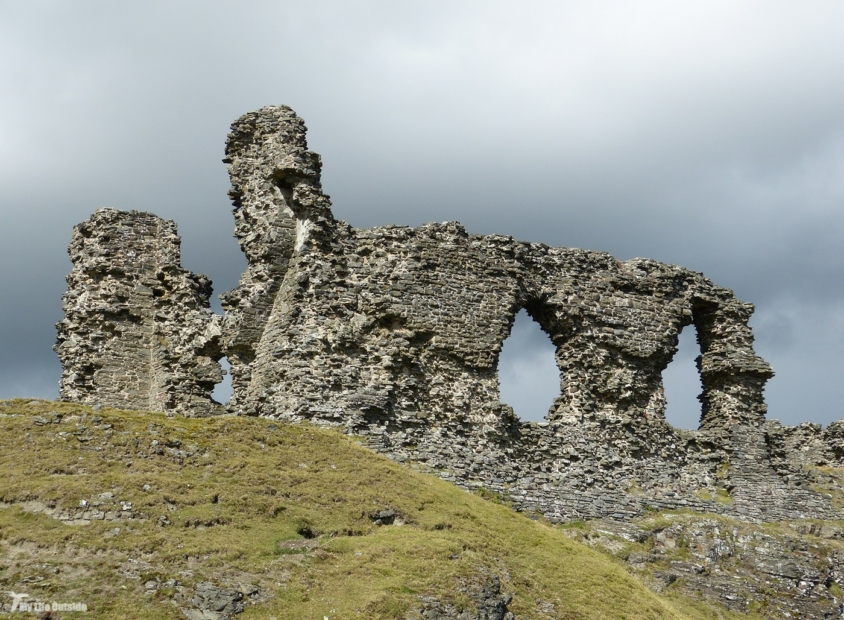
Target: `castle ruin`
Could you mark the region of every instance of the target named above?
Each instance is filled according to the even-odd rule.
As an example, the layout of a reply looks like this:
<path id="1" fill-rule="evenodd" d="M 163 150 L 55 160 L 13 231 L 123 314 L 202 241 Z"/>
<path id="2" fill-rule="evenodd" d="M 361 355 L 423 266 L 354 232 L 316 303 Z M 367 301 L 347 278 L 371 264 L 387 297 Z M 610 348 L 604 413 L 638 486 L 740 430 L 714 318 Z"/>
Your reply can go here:
<path id="1" fill-rule="evenodd" d="M 843 465 L 844 425 L 786 427 L 765 418 L 764 385 L 774 372 L 754 351 L 749 318 L 754 308 L 696 272 L 646 259 L 619 261 L 606 253 L 551 247 L 498 235 L 469 235 L 458 222 L 356 229 L 332 216 L 330 198 L 321 192 L 321 157 L 307 149 L 304 122 L 289 108 L 279 105 L 245 115 L 233 124 L 226 145 L 236 236 L 249 264 L 237 287 L 221 296 L 226 315 L 221 319 L 209 311 L 210 281 L 181 268 L 175 225 L 150 214 L 103 209 L 75 228 L 70 250 L 73 263 L 56 350 L 63 364 L 60 398 L 70 401 L 201 417 L 225 411 L 210 395 L 222 376 L 218 361 L 225 356 L 231 364 L 233 395 L 227 407 L 230 413 L 333 425 L 366 438 L 370 446 L 398 460 L 423 463 L 443 477 L 468 488 L 483 487 L 509 497 L 518 508 L 539 512 L 553 520 L 601 517 L 628 519 L 647 509 L 688 509 L 752 519 L 841 518 L 830 499 L 811 490 L 805 465 Z M 525 309 L 555 344 L 561 390 L 544 422 L 522 422 L 499 398 L 497 367 L 502 346 L 520 309 Z M 676 352 L 680 331 L 691 324 L 696 330 L 701 352 L 697 362 L 703 389 L 700 429 L 680 432 L 666 423 L 662 374 Z"/>

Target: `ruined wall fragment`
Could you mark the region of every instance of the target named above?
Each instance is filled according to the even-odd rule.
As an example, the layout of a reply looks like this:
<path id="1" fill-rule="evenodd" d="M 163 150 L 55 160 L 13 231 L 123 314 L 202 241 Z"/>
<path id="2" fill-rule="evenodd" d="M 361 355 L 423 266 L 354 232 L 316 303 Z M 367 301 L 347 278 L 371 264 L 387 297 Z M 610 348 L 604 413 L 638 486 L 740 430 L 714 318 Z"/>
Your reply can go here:
<path id="1" fill-rule="evenodd" d="M 765 384 L 774 374 L 769 364 L 755 354 L 752 346 L 753 337 L 749 322 L 754 306 L 732 298 L 731 291 L 721 290 L 730 294 L 725 298 L 723 293 L 717 301 L 710 298 L 696 298 L 694 305 L 694 319 L 701 351 L 697 364 L 704 390 L 701 396 L 702 408 L 702 427 L 746 424 L 757 426 L 764 422 L 767 409 L 762 395 Z"/>
<path id="2" fill-rule="evenodd" d="M 249 264 L 238 288 L 224 296 L 227 312 L 224 331 L 226 353 L 238 363 L 232 407 L 255 413 L 309 417 L 308 407 L 387 414 L 404 412 L 429 418 L 498 409 L 497 358 L 517 312 L 524 307 L 555 343 L 562 390 L 548 420 L 621 419 L 664 421 L 664 397 L 661 374 L 674 355 L 680 330 L 694 322 L 701 346 L 703 426 L 760 425 L 764 420 L 763 384 L 774 373 L 754 352 L 748 320 L 753 308 L 695 272 L 645 259 L 621 262 L 608 254 L 519 242 L 504 236 L 471 236 L 457 223 L 432 224 L 415 229 L 392 226 L 359 231 L 333 219 L 328 198 L 321 193 L 319 156 L 307 150 L 304 123 L 287 107 L 265 107 L 234 122 L 226 148 L 237 233 Z"/>
<path id="3" fill-rule="evenodd" d="M 235 235 L 249 264 L 237 287 L 221 296 L 226 315 L 223 328 L 226 351 L 231 367 L 233 393 L 230 406 L 237 409 L 242 390 L 251 380 L 251 365 L 255 356 L 255 346 L 262 334 L 295 246 L 307 243 L 312 229 L 321 221 L 321 213 L 331 217 L 329 199 L 321 193 L 319 182 L 321 163 L 319 156 L 307 150 L 304 122 L 287 106 L 270 106 L 243 116 L 232 125 L 226 144 L 225 157 L 231 182 L 230 196 L 235 220 Z"/>
<path id="4" fill-rule="evenodd" d="M 69 249 L 73 269 L 67 277 L 68 289 L 63 299 L 65 317 L 58 325 L 58 339 L 55 347 L 63 366 L 59 397 L 63 400 L 123 408 L 163 411 L 194 416 L 223 412 L 221 407 L 210 398 L 213 387 L 222 380 L 219 343 L 219 320 L 208 307 L 212 284 L 204 276 L 191 273 L 180 266 L 180 243 L 175 224 L 148 213 L 99 209 L 90 219 L 75 227 Z"/>

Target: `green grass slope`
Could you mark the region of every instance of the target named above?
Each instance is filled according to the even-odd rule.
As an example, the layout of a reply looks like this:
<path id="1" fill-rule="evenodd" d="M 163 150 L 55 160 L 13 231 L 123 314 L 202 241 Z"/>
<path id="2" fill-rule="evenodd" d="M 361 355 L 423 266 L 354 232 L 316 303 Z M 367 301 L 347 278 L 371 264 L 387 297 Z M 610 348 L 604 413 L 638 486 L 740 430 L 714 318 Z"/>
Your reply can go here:
<path id="1" fill-rule="evenodd" d="M 485 576 L 499 576 L 502 591 L 514 596 L 508 607 L 517 618 L 606 619 L 730 618 L 734 616 L 677 599 L 661 598 L 625 571 L 620 562 L 570 539 L 561 530 L 376 455 L 337 431 L 251 418 L 185 419 L 43 401 L 0 401 L 0 591 L 28 593 L 30 601 L 85 602 L 88 614 L 60 611 L 60 617 L 133 618 L 183 618 L 202 581 L 242 592 L 246 606 L 239 618 L 334 619 L 415 618 L 425 596 L 460 609 L 474 610 L 470 584 Z M 380 514 L 393 523 L 378 525 Z"/>

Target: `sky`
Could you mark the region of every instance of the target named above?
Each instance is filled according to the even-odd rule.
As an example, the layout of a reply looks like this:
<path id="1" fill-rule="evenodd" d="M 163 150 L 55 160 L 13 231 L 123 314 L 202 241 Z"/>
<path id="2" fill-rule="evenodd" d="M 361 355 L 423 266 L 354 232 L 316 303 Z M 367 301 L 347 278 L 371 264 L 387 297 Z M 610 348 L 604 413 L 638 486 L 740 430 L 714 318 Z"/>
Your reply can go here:
<path id="1" fill-rule="evenodd" d="M 552 245 L 607 251 L 619 258 L 648 257 L 701 272 L 755 306 L 756 349 L 778 373 L 766 390 L 770 416 L 788 424 L 844 419 L 838 388 L 844 365 L 844 5 L 836 0 L 803 3 L 769 0 L 531 2 L 471 1 L 148 1 L 143 2 L 0 0 L 0 376 L 0 397 L 56 397 L 60 367 L 52 349 L 69 263 L 66 252 L 72 227 L 101 207 L 150 211 L 180 224 L 184 267 L 211 276 L 217 293 L 233 288 L 246 264 L 234 239 L 223 150 L 228 127 L 241 114 L 271 104 L 290 104 L 309 126 L 309 147 L 323 156 L 323 185 L 337 217 L 359 227 L 458 220 L 472 233 L 498 233 Z M 502 396 L 524 419 L 542 419 L 557 390 L 552 345 L 525 315 L 521 315 L 501 357 Z M 665 373 L 669 420 L 679 427 L 696 427 L 699 410 L 693 327 L 685 329 L 677 356 Z"/>

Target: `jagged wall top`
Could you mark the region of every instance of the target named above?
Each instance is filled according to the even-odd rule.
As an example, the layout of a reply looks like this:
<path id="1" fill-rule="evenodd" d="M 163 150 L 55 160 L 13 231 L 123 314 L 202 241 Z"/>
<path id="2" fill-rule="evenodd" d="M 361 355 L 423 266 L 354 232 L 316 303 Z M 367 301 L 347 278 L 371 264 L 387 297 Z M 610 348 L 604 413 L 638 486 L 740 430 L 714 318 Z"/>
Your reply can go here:
<path id="1" fill-rule="evenodd" d="M 398 227 L 357 231 L 331 217 L 330 202 L 319 186 L 319 156 L 307 150 L 304 123 L 288 107 L 265 107 L 234 122 L 226 150 L 232 184 L 236 233 L 250 264 L 237 289 L 225 295 L 224 340 L 232 367 L 235 408 L 272 415 L 305 415 L 309 406 L 357 410 L 368 405 L 396 413 L 398 401 L 412 402 L 411 410 L 476 409 L 499 400 L 495 373 L 499 351 L 519 308 L 526 308 L 555 342 L 561 374 L 561 396 L 550 416 L 581 416 L 627 408 L 652 419 L 664 416 L 661 373 L 675 352 L 678 332 L 693 321 L 699 331 L 704 425 L 740 421 L 758 426 L 764 419 L 763 385 L 773 372 L 754 352 L 748 320 L 753 308 L 693 271 L 642 259 L 622 263 L 604 253 L 546 247 L 499 236 L 470 236 L 459 224 L 429 225 L 415 230 Z M 418 387 L 441 375 L 442 382 L 468 376 L 467 399 L 458 399 L 462 405 L 440 403 Z M 403 351 L 390 365 L 411 368 L 417 376 L 413 395 L 404 394 L 403 381 L 384 370 L 391 349 Z M 391 348 L 383 349 L 372 325 L 395 324 L 407 333 Z M 438 358 L 461 360 L 461 366 L 447 371 L 422 366 Z M 362 366 L 347 376 L 333 368 L 351 368 L 343 359 L 356 349 L 352 366 Z M 317 387 L 333 381 L 343 384 L 342 394 Z M 315 333 L 329 344 L 318 352 L 310 341 Z M 291 366 L 301 366 L 288 385 Z M 347 335 L 348 326 L 363 325 Z M 344 349 L 340 341 L 355 342 Z"/>

